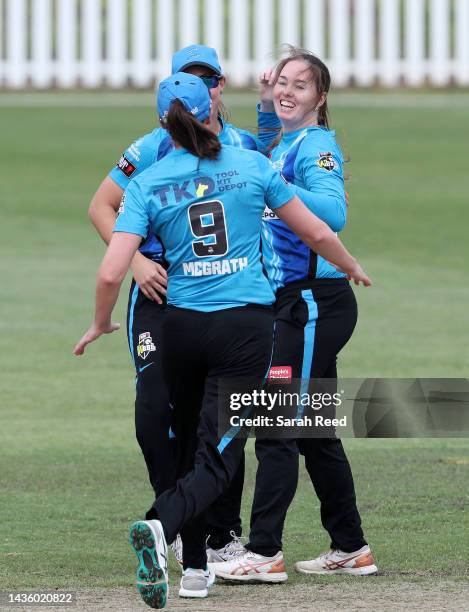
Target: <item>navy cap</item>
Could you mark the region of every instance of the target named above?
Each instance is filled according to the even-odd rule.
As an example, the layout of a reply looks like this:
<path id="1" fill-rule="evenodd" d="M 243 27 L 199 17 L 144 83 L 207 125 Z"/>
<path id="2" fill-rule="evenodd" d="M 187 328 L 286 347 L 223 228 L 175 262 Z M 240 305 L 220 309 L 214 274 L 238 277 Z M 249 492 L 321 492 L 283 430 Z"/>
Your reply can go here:
<path id="1" fill-rule="evenodd" d="M 217 54 L 214 48 L 197 44 L 193 44 L 182 49 L 175 53 L 172 58 L 172 74 L 183 71 L 187 68 L 194 65 L 198 65 L 207 67 L 212 70 L 218 75 L 222 75 L 222 71 L 219 62 Z"/>
<path id="2" fill-rule="evenodd" d="M 208 89 L 201 79 L 188 73 L 178 72 L 160 82 L 157 99 L 158 111 L 160 119 L 164 121 L 172 102 L 177 99 L 181 101 L 186 109 L 199 120 L 203 121 L 210 116 L 211 100 Z"/>

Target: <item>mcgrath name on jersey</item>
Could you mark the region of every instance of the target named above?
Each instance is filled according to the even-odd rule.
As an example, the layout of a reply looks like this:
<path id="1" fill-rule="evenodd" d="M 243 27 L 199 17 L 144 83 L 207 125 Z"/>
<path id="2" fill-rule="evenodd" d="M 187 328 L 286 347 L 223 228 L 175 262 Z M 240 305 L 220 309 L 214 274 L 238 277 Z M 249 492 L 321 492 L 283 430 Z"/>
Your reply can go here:
<path id="1" fill-rule="evenodd" d="M 243 257 L 241 258 L 225 259 L 217 261 L 207 262 L 209 261 L 200 261 L 184 262 L 183 267 L 184 275 L 189 276 L 199 276 L 222 275 L 231 274 L 244 270 L 248 265 L 248 257 Z"/>

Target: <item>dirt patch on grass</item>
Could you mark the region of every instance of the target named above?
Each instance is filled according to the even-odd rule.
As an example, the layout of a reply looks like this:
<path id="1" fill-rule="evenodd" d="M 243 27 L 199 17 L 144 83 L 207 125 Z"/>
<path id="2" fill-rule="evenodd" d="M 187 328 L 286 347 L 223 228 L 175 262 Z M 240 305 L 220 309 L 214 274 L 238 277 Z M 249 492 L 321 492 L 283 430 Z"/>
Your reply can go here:
<path id="1" fill-rule="evenodd" d="M 348 611 L 362 610 L 397 611 L 435 611 L 449 610 L 453 611 L 466 610 L 469 599 L 469 582 L 457 581 L 438 581 L 426 579 L 396 581 L 378 577 L 371 579 L 349 580 L 332 584 L 314 583 L 291 585 L 238 585 L 216 584 L 212 589 L 208 598 L 203 600 L 186 600 L 178 597 L 176 585 L 172 586 L 166 610 L 186 610 L 190 612 L 223 612 L 263 610 L 278 612 L 288 610 L 310 610 L 324 612 L 341 610 Z M 77 606 L 46 608 L 35 608 L 42 611 L 51 610 L 78 610 L 82 612 L 100 612 L 108 610 L 119 612 L 150 610 L 141 600 L 133 588 L 103 588 L 77 591 Z M 9 609 L 18 611 L 19 607 Z"/>

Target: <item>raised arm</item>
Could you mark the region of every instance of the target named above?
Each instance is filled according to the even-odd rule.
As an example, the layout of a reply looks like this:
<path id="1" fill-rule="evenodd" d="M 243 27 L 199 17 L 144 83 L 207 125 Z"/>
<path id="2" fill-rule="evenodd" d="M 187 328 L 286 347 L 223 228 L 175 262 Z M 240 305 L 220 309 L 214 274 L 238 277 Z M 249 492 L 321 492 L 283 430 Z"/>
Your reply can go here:
<path id="1" fill-rule="evenodd" d="M 257 105 L 258 125 L 258 139 L 263 142 L 264 150 L 258 149 L 265 154 L 268 150 L 270 146 L 277 137 L 281 129 L 281 123 L 276 114 L 272 99 L 273 77 L 273 71 L 270 67 L 262 73 L 259 78 L 259 93 L 260 101 Z"/>

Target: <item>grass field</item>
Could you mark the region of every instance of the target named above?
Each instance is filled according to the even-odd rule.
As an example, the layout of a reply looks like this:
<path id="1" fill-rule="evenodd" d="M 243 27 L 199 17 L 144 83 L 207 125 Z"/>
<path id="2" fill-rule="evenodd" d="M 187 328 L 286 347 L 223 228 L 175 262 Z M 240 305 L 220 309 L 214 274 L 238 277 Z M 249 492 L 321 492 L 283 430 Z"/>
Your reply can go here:
<path id="1" fill-rule="evenodd" d="M 2 217 L 0 227 L 2 290 L 1 310 L 0 485 L 0 589 L 127 587 L 133 583 L 134 562 L 126 540 L 128 523 L 139 517 L 151 500 L 144 467 L 133 433 L 133 375 L 124 332 L 103 339 L 81 360 L 72 357 L 71 349 L 91 320 L 94 276 L 103 248 L 88 221 L 85 210 L 95 188 L 129 142 L 155 126 L 154 108 L 141 103 L 149 97 L 106 95 L 118 105 L 103 106 L 95 95 L 88 106 L 70 103 L 70 96 L 55 96 L 42 105 L 16 106 L 15 98 L 0 95 L 0 197 Z M 469 112 L 449 95 L 445 104 L 431 104 L 432 95 L 419 97 L 423 103 L 368 105 L 376 96 L 337 98 L 332 117 L 340 142 L 352 161 L 346 168 L 350 195 L 349 224 L 343 239 L 375 281 L 372 290 L 357 290 L 360 312 L 359 326 L 339 363 L 342 376 L 467 377 L 469 369 L 467 311 L 469 302 L 467 222 Z M 353 597 L 385 583 L 392 592 L 403 584 L 417 583 L 423 591 L 441 583 L 460 593 L 467 579 L 469 440 L 347 440 L 366 534 L 375 551 L 383 575 L 364 584 L 357 581 L 331 581 L 337 595 L 349 593 L 345 606 L 354 609 Z M 285 553 L 289 564 L 327 548 L 328 541 L 319 524 L 317 501 L 304 473 L 286 528 Z M 273 590 L 258 597 L 259 589 L 216 587 L 227 601 L 252 606 L 272 599 Z M 311 580 L 290 572 L 288 605 L 303 606 L 311 596 Z M 254 127 L 253 109 L 244 103 L 231 106 L 233 122 L 244 127 Z M 325 580 L 318 580 L 315 601 L 319 609 L 328 609 L 326 591 Z M 253 465 L 251 460 L 244 506 L 245 525 L 252 491 Z M 125 290 L 115 320 L 125 321 Z"/>

